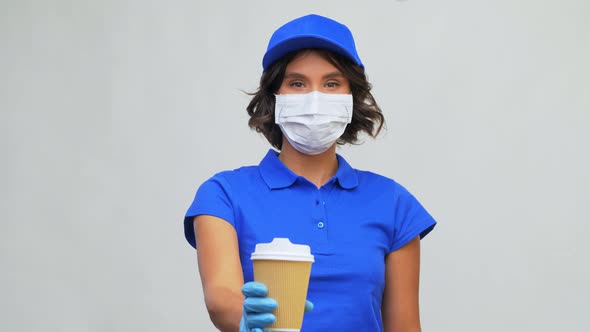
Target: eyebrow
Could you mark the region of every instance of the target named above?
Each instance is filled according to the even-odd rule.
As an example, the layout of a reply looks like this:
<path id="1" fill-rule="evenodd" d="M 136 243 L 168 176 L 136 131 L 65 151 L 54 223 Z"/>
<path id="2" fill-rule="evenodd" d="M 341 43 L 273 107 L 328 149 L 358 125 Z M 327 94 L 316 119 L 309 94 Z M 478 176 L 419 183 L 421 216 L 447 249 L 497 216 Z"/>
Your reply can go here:
<path id="1" fill-rule="evenodd" d="M 334 71 L 323 76 L 323 79 L 338 78 L 344 77 L 342 73 L 338 71 Z M 287 72 L 284 77 L 287 78 L 306 78 L 306 76 L 302 74 L 294 72 Z"/>
<path id="2" fill-rule="evenodd" d="M 339 78 L 343 77 L 343 75 L 342 73 L 338 71 L 334 71 L 334 72 L 329 73 L 323 76 L 325 77 L 322 78 L 326 79 L 333 78 Z"/>

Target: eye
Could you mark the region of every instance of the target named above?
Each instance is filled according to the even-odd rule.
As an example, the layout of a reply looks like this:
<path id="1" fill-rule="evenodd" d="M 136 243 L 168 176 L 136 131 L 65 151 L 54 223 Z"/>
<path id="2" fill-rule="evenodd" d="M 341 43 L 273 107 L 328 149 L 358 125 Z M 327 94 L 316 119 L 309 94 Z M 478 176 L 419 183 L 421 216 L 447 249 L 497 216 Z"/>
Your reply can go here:
<path id="1" fill-rule="evenodd" d="M 325 85 L 326 88 L 336 88 L 340 86 L 340 83 L 339 82 L 331 81 L 332 82 L 327 82 Z"/>
<path id="2" fill-rule="evenodd" d="M 294 81 L 290 83 L 289 84 L 290 87 L 299 88 L 303 88 L 305 86 L 303 82 L 299 81 Z"/>

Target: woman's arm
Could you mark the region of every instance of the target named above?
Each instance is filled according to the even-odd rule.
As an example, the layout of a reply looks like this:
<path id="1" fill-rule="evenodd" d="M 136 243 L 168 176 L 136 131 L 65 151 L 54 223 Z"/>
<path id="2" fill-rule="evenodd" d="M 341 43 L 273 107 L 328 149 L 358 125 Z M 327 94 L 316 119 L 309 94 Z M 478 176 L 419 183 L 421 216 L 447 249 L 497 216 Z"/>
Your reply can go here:
<path id="1" fill-rule="evenodd" d="M 420 240 L 418 236 L 399 249 L 389 254 L 386 258 L 386 266 L 385 287 L 382 306 L 382 315 L 384 332 L 421 332 L 419 312 L 419 283 L 420 261 Z"/>
<path id="2" fill-rule="evenodd" d="M 234 228 L 224 220 L 210 215 L 201 215 L 194 218 L 194 228 L 197 246 L 198 263 L 205 299 L 206 306 L 211 320 L 218 329 L 224 332 L 238 332 L 242 313 L 244 297 L 240 292 L 244 282 L 240 262 L 237 236 Z"/>

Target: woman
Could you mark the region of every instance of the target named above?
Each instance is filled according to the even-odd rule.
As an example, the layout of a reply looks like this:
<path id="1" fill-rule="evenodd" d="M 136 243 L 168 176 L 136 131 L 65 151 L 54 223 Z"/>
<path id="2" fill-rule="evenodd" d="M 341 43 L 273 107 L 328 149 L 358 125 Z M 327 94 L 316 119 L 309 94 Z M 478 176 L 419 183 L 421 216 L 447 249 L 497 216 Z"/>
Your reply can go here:
<path id="1" fill-rule="evenodd" d="M 309 245 L 315 258 L 312 270 L 302 331 L 420 331 L 418 299 L 420 239 L 433 229 L 435 221 L 408 191 L 391 179 L 369 172 L 353 169 L 336 151 L 336 144 L 355 143 L 360 132 L 374 137 L 380 132 L 384 121 L 381 111 L 370 92 L 363 65 L 357 53 L 352 35 L 347 27 L 333 20 L 316 15 L 308 15 L 286 23 L 273 34 L 263 60 L 263 72 L 259 89 L 248 106 L 249 126 L 263 134 L 278 152 L 270 150 L 259 165 L 218 173 L 201 185 L 185 217 L 185 232 L 188 242 L 197 248 L 199 266 L 207 307 L 213 323 L 222 331 L 257 331 L 273 321 L 272 311 L 277 305 L 273 299 L 265 298 L 265 286 L 254 282 L 250 257 L 256 243 L 270 242 L 275 237 L 289 238 L 291 242 Z"/>

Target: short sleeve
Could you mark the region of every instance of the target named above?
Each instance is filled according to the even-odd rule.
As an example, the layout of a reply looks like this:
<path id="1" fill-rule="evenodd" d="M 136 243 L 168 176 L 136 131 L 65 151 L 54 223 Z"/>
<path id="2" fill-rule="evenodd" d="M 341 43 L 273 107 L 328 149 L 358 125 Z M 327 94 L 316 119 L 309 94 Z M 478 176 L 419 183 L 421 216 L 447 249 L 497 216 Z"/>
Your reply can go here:
<path id="1" fill-rule="evenodd" d="M 185 237 L 191 246 L 196 247 L 196 242 L 193 223 L 194 217 L 200 215 L 211 215 L 222 219 L 228 222 L 235 227 L 234 209 L 231 198 L 231 188 L 229 183 L 222 174 L 217 174 L 202 184 L 197 191 L 194 200 L 186 212 L 184 220 L 184 227 Z"/>
<path id="2" fill-rule="evenodd" d="M 419 235 L 421 239 L 431 232 L 437 223 L 433 218 L 420 203 L 416 198 L 403 187 L 399 186 L 397 191 L 395 209 L 395 220 L 394 233 L 390 252 L 397 250 Z"/>

